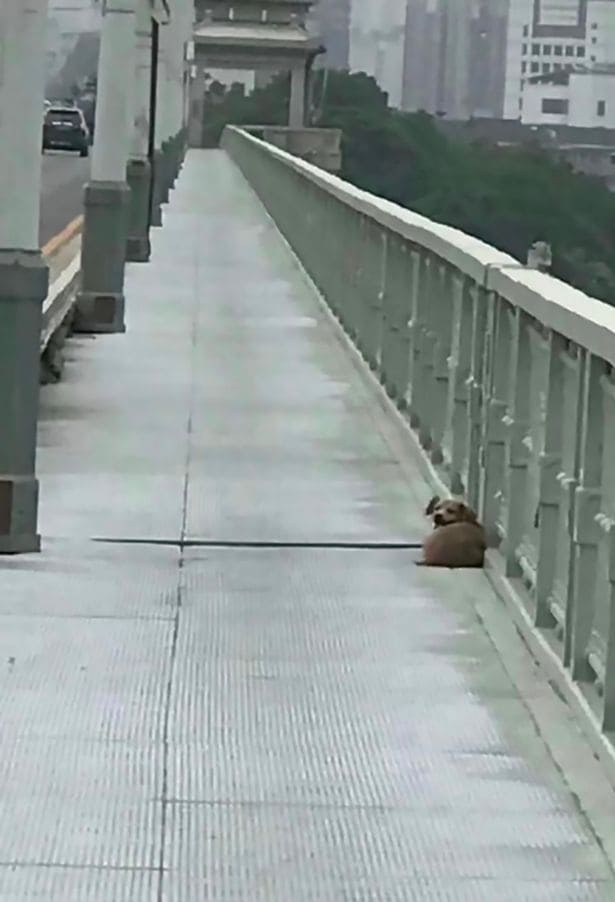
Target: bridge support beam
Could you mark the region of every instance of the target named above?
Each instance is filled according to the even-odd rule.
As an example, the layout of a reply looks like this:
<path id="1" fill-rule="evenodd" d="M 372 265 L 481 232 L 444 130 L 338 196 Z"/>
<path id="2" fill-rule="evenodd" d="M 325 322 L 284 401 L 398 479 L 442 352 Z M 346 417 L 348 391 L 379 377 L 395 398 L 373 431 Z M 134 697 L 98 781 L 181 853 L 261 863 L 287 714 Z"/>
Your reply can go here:
<path id="1" fill-rule="evenodd" d="M 82 290 L 78 299 L 75 327 L 79 332 L 124 332 L 124 275 L 128 226 L 129 187 L 126 181 L 132 92 L 126 90 L 125 73 L 132 71 L 135 54 L 135 0 L 107 0 L 103 15 L 92 175 L 92 179 L 85 189 L 85 210 L 82 246 Z"/>
<path id="2" fill-rule="evenodd" d="M 0 314 L 0 554 L 39 551 L 40 545 L 38 530 L 38 485 L 35 466 L 39 392 L 40 347 L 42 307 L 48 289 L 48 268 L 40 253 L 38 240 L 41 167 L 41 132 L 44 89 L 47 0 L 9 0 L 0 6 L 0 58 L 3 62 L 0 83 Z"/>

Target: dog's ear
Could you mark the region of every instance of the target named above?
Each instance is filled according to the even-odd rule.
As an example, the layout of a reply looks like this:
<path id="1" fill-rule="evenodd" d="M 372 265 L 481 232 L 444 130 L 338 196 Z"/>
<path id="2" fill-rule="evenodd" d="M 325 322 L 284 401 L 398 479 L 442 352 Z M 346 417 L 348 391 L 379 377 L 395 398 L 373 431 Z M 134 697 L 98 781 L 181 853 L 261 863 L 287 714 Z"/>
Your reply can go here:
<path id="1" fill-rule="evenodd" d="M 440 502 L 439 496 L 434 496 L 430 501 L 427 506 L 425 510 L 425 516 L 431 516 L 434 512 Z"/>
<path id="2" fill-rule="evenodd" d="M 468 506 L 462 503 L 461 508 L 462 519 L 467 522 L 474 523 L 478 523 L 478 518 L 476 512 Z"/>

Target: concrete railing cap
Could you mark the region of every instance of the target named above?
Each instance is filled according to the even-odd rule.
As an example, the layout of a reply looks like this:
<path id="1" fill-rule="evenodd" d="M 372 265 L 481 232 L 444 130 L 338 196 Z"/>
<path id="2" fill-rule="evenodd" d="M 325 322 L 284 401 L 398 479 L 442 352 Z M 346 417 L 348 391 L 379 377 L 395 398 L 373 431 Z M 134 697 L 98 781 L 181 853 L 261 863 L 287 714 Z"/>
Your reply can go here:
<path id="1" fill-rule="evenodd" d="M 526 267 L 514 258 L 456 229 L 431 220 L 389 201 L 370 194 L 345 181 L 275 147 L 236 127 L 229 127 L 229 131 L 271 155 L 360 213 L 375 220 L 387 229 L 406 238 L 412 243 L 431 252 L 480 285 L 496 293 L 566 338 L 585 348 L 598 357 L 615 366 L 615 308 L 586 294 L 551 276 Z"/>

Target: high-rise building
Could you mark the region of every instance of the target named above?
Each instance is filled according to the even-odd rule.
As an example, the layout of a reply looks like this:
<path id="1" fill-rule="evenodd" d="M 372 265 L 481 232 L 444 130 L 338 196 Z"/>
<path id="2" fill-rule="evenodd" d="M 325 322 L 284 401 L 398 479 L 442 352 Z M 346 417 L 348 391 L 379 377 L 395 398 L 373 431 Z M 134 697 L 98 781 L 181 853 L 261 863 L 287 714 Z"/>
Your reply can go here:
<path id="1" fill-rule="evenodd" d="M 455 119 L 466 119 L 472 116 L 501 117 L 503 108 L 506 36 L 508 0 L 407 0 L 402 105 L 407 110 L 421 110 Z"/>
<path id="2" fill-rule="evenodd" d="M 350 34 L 351 0 L 319 0 L 312 12 L 312 22 L 316 33 L 322 37 L 326 50 L 326 55 L 319 63 L 333 69 L 348 69 L 350 58 Z"/>
<path id="3" fill-rule="evenodd" d="M 460 120 L 479 117 L 521 119 L 524 87 L 533 78 L 576 68 L 615 64 L 615 0 L 352 0 L 351 8 L 349 61 L 352 71 L 364 71 L 373 76 L 388 94 L 390 104 L 410 111 L 423 110 L 433 115 Z M 324 8 L 333 9 L 337 0 L 319 0 Z"/>
<path id="4" fill-rule="evenodd" d="M 389 96 L 389 104 L 397 107 L 401 106 L 403 77 L 406 10 L 406 0 L 352 0 L 350 38 L 350 68 L 354 71 L 364 72 L 375 77 L 381 87 Z"/>
<path id="5" fill-rule="evenodd" d="M 533 80 L 577 69 L 585 69 L 615 63 L 615 0 L 511 0 L 507 38 L 506 79 L 504 114 L 506 118 L 523 118 L 524 87 Z"/>

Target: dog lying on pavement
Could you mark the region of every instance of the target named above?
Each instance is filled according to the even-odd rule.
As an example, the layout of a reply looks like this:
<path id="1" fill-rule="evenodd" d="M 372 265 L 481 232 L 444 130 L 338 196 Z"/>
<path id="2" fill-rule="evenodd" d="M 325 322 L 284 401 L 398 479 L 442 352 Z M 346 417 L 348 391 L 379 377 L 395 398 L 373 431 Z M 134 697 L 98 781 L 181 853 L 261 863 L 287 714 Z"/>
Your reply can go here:
<path id="1" fill-rule="evenodd" d="M 452 499 L 442 501 L 437 496 L 428 503 L 425 513 L 433 519 L 433 530 L 423 543 L 423 560 L 419 562 L 419 566 L 455 568 L 479 568 L 483 566 L 485 553 L 487 546 L 485 532 L 474 511 L 462 502 Z"/>

